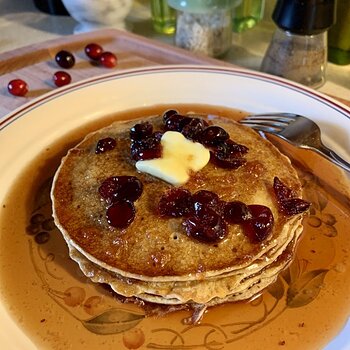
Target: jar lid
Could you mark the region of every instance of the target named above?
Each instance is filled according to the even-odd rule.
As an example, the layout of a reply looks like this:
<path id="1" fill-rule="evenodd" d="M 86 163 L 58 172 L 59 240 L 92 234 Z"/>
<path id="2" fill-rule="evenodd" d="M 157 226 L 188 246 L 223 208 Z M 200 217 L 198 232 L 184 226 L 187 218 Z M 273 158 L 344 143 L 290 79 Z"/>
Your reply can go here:
<path id="1" fill-rule="evenodd" d="M 195 13 L 202 13 L 207 12 L 218 9 L 228 9 L 237 5 L 242 1 L 240 0 L 168 0 L 168 5 L 177 10 L 190 12 Z"/>
<path id="2" fill-rule="evenodd" d="M 275 7 L 272 17 L 275 23 L 282 29 L 295 34 L 306 35 L 310 35 L 322 33 L 331 27 L 335 21 L 335 0 L 278 0 Z"/>

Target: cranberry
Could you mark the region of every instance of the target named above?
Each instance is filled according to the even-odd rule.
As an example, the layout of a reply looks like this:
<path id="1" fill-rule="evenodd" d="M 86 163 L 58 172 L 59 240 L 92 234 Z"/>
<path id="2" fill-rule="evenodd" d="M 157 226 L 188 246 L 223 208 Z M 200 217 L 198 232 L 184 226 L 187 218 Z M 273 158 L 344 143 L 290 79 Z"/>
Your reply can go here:
<path id="1" fill-rule="evenodd" d="M 225 221 L 221 217 L 221 216 L 214 211 L 209 208 L 203 208 L 201 211 L 199 216 L 192 216 L 185 220 L 183 224 L 185 228 L 186 232 L 188 236 L 205 243 L 216 243 L 220 241 L 227 236 L 227 225 Z"/>
<path id="2" fill-rule="evenodd" d="M 152 135 L 152 139 L 153 137 L 156 141 L 160 142 L 163 135 L 163 133 L 159 131 L 154 132 Z"/>
<path id="3" fill-rule="evenodd" d="M 153 127 L 151 123 L 147 122 L 142 122 L 144 123 L 139 123 L 134 125 L 130 130 L 130 138 L 133 140 L 141 140 L 145 138 L 146 137 L 151 136 L 153 131 Z"/>
<path id="4" fill-rule="evenodd" d="M 58 71 L 54 73 L 53 78 L 54 84 L 58 87 L 60 87 L 69 84 L 71 81 L 71 77 L 69 73 L 62 71 Z"/>
<path id="5" fill-rule="evenodd" d="M 278 201 L 279 201 L 292 198 L 296 196 L 295 195 L 292 190 L 285 185 L 278 177 L 274 177 L 274 182 L 273 184 L 274 192 L 276 196 Z"/>
<path id="6" fill-rule="evenodd" d="M 75 58 L 71 52 L 65 50 L 61 50 L 56 54 L 55 59 L 56 62 L 60 67 L 68 69 L 73 67 L 75 63 Z"/>
<path id="7" fill-rule="evenodd" d="M 224 209 L 224 217 L 226 221 L 232 224 L 240 224 L 252 218 L 252 215 L 247 205 L 242 202 L 238 201 L 233 201 L 225 204 Z"/>
<path id="8" fill-rule="evenodd" d="M 95 153 L 98 154 L 103 153 L 107 151 L 113 150 L 116 146 L 116 140 L 110 137 L 106 137 L 108 138 L 101 139 L 98 141 L 96 146 Z"/>
<path id="9" fill-rule="evenodd" d="M 127 200 L 128 201 L 136 201 L 141 195 L 143 190 L 143 186 L 141 181 L 137 178 L 133 176 L 117 176 L 105 179 L 98 190 L 101 197 L 111 203 Z"/>
<path id="10" fill-rule="evenodd" d="M 84 49 L 86 55 L 91 59 L 97 61 L 99 60 L 103 52 L 103 48 L 99 45 L 95 43 L 91 43 L 87 45 L 86 45 Z"/>
<path id="11" fill-rule="evenodd" d="M 293 193 L 292 189 L 288 188 L 278 177 L 275 177 L 273 185 L 275 196 L 276 196 L 280 211 L 286 215 L 291 216 L 299 214 L 309 209 L 310 207 L 310 203 L 302 199 L 296 198 L 294 193 Z"/>
<path id="12" fill-rule="evenodd" d="M 164 112 L 162 117 L 164 122 L 166 122 L 166 121 L 169 117 L 173 115 L 177 115 L 178 113 L 178 111 L 171 109 L 169 110 L 168 110 Z"/>
<path id="13" fill-rule="evenodd" d="M 106 218 L 109 225 L 118 228 L 125 228 L 130 225 L 133 220 L 134 220 L 135 214 L 135 210 L 134 205 L 132 202 L 128 201 L 120 201 L 122 202 L 117 202 L 112 204 L 107 210 L 106 214 Z"/>
<path id="14" fill-rule="evenodd" d="M 238 157 L 240 157 L 247 153 L 249 149 L 245 146 L 240 144 L 235 143 L 233 140 L 229 139 L 224 142 L 219 144 L 217 147 L 217 149 L 225 149 L 225 153 L 227 154 L 234 155 Z"/>
<path id="15" fill-rule="evenodd" d="M 205 190 L 201 190 L 193 194 L 192 199 L 194 207 L 194 211 L 197 215 L 203 207 L 207 207 L 212 209 L 218 212 L 219 211 L 219 205 L 220 201 L 218 196 L 216 193 L 209 191 Z"/>
<path id="16" fill-rule="evenodd" d="M 243 229 L 245 234 L 249 239 L 253 243 L 257 243 L 261 242 L 266 239 L 272 230 L 274 222 L 274 218 L 272 212 L 268 207 L 261 205 L 249 205 L 248 208 L 252 216 L 251 218 L 243 223 Z"/>
<path id="17" fill-rule="evenodd" d="M 28 91 L 28 86 L 26 82 L 24 80 L 20 79 L 13 79 L 15 80 L 11 80 L 8 84 L 8 92 L 15 96 L 25 96 Z"/>
<path id="18" fill-rule="evenodd" d="M 210 152 L 212 162 L 218 166 L 222 168 L 231 169 L 236 169 L 245 164 L 246 160 L 242 158 L 237 158 L 233 156 L 227 155 L 217 152 Z"/>
<path id="19" fill-rule="evenodd" d="M 191 193 L 187 190 L 179 188 L 174 188 L 163 194 L 159 202 L 158 206 L 158 210 L 161 216 L 174 217 L 179 217 L 188 215 L 190 213 L 192 206 L 192 198 Z"/>
<path id="20" fill-rule="evenodd" d="M 211 158 L 214 163 L 220 167 L 225 168 L 235 169 L 243 165 L 247 161 L 243 157 L 244 154 L 248 152 L 248 148 L 246 146 L 238 144 L 233 141 L 228 139 L 214 147 L 211 152 Z"/>
<path id="21" fill-rule="evenodd" d="M 181 132 L 185 125 L 186 125 L 190 122 L 192 118 L 176 114 L 174 114 L 172 115 L 166 119 L 165 124 L 165 129 L 169 131 L 174 131 Z"/>
<path id="22" fill-rule="evenodd" d="M 209 125 L 205 120 L 198 118 L 192 118 L 192 119 L 188 124 L 184 126 L 181 132 L 186 138 L 194 141 L 198 141 L 198 143 L 201 139 L 201 135 L 204 129 Z"/>
<path id="23" fill-rule="evenodd" d="M 108 68 L 112 68 L 116 66 L 117 62 L 117 57 L 112 52 L 106 51 L 102 53 L 99 59 L 99 61 L 104 67 Z"/>
<path id="24" fill-rule="evenodd" d="M 288 199 L 281 201 L 280 206 L 281 211 L 285 214 L 285 215 L 290 216 L 296 215 L 306 211 L 310 208 L 310 203 L 302 199 L 296 198 L 290 198 L 292 199 Z"/>
<path id="25" fill-rule="evenodd" d="M 145 160 L 149 159 L 160 158 L 162 153 L 162 149 L 159 137 L 154 136 L 152 135 L 153 136 L 137 141 L 133 141 L 131 144 L 131 155 L 133 159 L 137 161 L 140 160 Z"/>
<path id="26" fill-rule="evenodd" d="M 217 145 L 229 139 L 229 134 L 222 128 L 218 126 L 208 126 L 208 127 L 204 129 L 201 135 L 201 139 L 202 143 L 208 146 L 212 146 Z"/>

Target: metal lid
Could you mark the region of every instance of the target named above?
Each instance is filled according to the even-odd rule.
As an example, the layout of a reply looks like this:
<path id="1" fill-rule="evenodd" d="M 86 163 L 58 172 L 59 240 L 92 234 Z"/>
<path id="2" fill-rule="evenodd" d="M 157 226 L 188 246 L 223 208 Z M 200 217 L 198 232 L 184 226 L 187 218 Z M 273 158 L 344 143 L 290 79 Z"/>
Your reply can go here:
<path id="1" fill-rule="evenodd" d="M 195 13 L 203 13 L 212 11 L 218 9 L 229 9 L 239 4 L 242 0 L 168 0 L 168 5 L 177 10 L 184 11 Z"/>
<path id="2" fill-rule="evenodd" d="M 272 17 L 275 23 L 282 29 L 295 34 L 308 35 L 318 34 L 323 32 L 330 28 L 335 23 L 335 0 L 278 0 L 275 7 Z"/>

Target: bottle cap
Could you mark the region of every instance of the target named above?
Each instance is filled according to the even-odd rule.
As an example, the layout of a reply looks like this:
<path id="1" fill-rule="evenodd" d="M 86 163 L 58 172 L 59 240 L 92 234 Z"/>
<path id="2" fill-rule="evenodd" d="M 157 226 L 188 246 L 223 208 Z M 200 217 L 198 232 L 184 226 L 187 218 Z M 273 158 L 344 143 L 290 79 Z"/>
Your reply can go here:
<path id="1" fill-rule="evenodd" d="M 295 34 L 306 35 L 312 35 L 322 33 L 331 27 L 335 21 L 335 0 L 278 0 L 275 7 L 272 17 L 275 23 L 282 29 Z"/>

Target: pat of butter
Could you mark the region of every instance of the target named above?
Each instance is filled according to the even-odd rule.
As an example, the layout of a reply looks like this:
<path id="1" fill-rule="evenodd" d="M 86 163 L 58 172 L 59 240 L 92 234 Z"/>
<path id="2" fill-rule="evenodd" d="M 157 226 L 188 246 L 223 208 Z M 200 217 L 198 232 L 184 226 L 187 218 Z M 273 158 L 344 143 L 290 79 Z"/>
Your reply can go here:
<path id="1" fill-rule="evenodd" d="M 202 144 L 188 140 L 181 133 L 173 131 L 166 131 L 161 138 L 162 152 L 162 157 L 148 160 L 143 160 L 136 162 L 136 167 L 139 171 L 144 172 L 161 179 L 173 185 L 177 186 L 186 183 L 189 179 L 189 175 L 190 171 L 199 171 L 209 162 L 210 156 L 210 152 Z"/>

